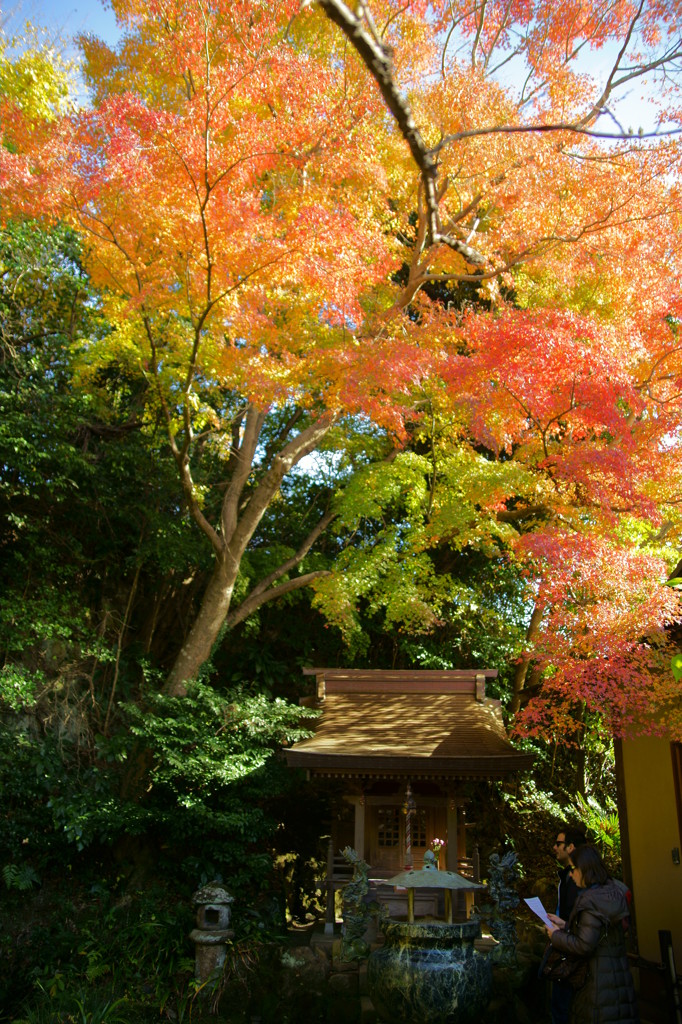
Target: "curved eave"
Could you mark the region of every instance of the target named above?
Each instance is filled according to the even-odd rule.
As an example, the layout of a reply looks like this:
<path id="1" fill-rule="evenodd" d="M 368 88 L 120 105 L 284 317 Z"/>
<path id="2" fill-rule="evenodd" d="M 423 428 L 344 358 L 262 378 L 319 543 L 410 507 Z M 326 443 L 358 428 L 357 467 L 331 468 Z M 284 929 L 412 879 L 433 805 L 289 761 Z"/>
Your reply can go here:
<path id="1" fill-rule="evenodd" d="M 363 777 L 380 776 L 384 777 L 395 776 L 458 778 L 497 778 L 532 768 L 536 755 L 516 752 L 478 758 L 466 757 L 407 757 L 365 754 L 361 755 L 328 754 L 300 751 L 292 748 L 284 751 L 288 766 L 294 768 L 302 768 L 316 775 L 337 775 Z"/>

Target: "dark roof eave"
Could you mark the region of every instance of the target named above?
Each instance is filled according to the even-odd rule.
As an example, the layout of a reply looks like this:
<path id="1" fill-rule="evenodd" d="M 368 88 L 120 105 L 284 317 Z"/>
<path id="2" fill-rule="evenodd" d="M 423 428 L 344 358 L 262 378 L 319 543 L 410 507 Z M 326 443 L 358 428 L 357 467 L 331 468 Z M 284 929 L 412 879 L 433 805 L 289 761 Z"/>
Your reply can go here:
<path id="1" fill-rule="evenodd" d="M 363 754 L 359 755 L 322 754 L 317 752 L 305 752 L 285 748 L 284 753 L 289 767 L 303 768 L 315 772 L 334 773 L 335 771 L 366 776 L 390 772 L 411 773 L 421 773 L 458 776 L 498 776 L 532 768 L 535 760 L 535 754 L 512 752 L 494 756 L 430 757 L 412 757 Z"/>

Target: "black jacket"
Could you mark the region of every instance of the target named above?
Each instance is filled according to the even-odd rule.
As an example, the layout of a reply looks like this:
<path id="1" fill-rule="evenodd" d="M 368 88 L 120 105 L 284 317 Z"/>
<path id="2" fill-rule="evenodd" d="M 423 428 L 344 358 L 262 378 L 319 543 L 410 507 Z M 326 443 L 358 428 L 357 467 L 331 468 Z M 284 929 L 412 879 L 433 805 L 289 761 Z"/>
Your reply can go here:
<path id="1" fill-rule="evenodd" d="M 578 887 L 573 880 L 569 866 L 558 870 L 559 879 L 558 892 L 557 914 L 563 921 L 568 921 L 571 912 L 580 891 Z"/>
<path id="2" fill-rule="evenodd" d="M 553 931 L 551 938 L 552 945 L 563 952 L 589 959 L 588 977 L 584 986 L 575 993 L 571 1009 L 571 1024 L 638 1024 L 639 1019 L 633 985 L 626 954 L 624 922 L 629 913 L 623 886 L 609 879 L 605 884 L 580 890 L 565 929 Z"/>

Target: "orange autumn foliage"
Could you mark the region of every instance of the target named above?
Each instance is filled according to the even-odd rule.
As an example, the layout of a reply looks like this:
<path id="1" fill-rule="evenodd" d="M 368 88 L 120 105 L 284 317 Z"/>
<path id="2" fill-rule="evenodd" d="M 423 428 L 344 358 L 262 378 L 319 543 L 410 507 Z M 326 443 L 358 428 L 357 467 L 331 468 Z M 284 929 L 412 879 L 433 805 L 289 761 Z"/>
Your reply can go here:
<path id="1" fill-rule="evenodd" d="M 320 444 L 343 416 L 367 416 L 399 447 L 428 408 L 443 425 L 442 444 L 485 455 L 491 473 L 512 463 L 517 472 L 488 486 L 482 465 L 480 517 L 508 524 L 502 550 L 528 572 L 530 602 L 541 608 L 525 657 L 542 674 L 543 689 L 529 691 L 519 675 L 518 710 L 529 729 L 563 730 L 578 701 L 610 716 L 615 729 L 633 728 L 644 698 L 670 699 L 663 628 L 679 614 L 674 592 L 663 586 L 680 535 L 678 462 L 682 352 L 677 336 L 680 287 L 680 99 L 667 77 L 651 101 L 670 132 L 643 138 L 618 132 L 617 90 L 659 76 L 680 57 L 681 4 L 577 1 L 570 4 L 378 1 L 352 10 L 335 0 L 314 5 L 241 0 L 211 5 L 183 0 L 114 0 L 126 33 L 115 51 L 95 40 L 82 40 L 93 105 L 29 131 L 19 108 L 4 100 L 1 120 L 10 145 L 0 152 L 3 215 L 66 220 L 87 238 L 88 265 L 119 328 L 89 355 L 94 364 L 112 354 L 142 364 L 166 424 L 188 507 L 214 549 L 216 567 L 202 607 L 168 683 L 177 694 L 203 663 L 229 614 L 240 560 L 286 472 Z M 222 445 L 231 474 L 219 523 L 206 521 L 190 470 L 196 438 L 208 432 Z M 259 441 L 267 415 L 290 406 L 297 411 L 267 466 L 260 463 Z M 590 600 L 567 616 L 575 580 L 557 572 L 563 558 L 590 583 Z M 608 53 L 611 72 L 596 82 L 581 58 Z M 432 495 L 430 544 L 454 539 L 434 525 L 440 500 Z M 475 286 L 466 304 L 455 297 L 463 284 Z M 434 295 L 439 286 L 453 289 L 450 305 Z M 499 77 L 505 66 L 518 68 L 511 82 Z M 263 601 L 283 592 L 270 580 Z M 668 547 L 646 547 L 660 533 Z M 204 394 L 226 396 L 207 405 Z"/>

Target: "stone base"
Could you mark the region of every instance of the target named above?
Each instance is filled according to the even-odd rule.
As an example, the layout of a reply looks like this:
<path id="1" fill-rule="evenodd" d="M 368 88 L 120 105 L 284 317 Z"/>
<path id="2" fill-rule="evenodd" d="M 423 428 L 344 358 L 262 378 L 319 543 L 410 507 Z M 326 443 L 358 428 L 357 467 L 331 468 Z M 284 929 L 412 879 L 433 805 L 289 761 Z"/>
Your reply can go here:
<path id="1" fill-rule="evenodd" d="M 269 960 L 264 957 L 249 980 L 250 994 L 240 982 L 222 997 L 222 1020 L 235 1024 L 248 1024 L 260 1013 L 263 1024 L 275 1024 L 286 1016 L 288 1020 L 300 1024 L 380 1024 L 379 1006 L 369 994 L 369 969 L 367 960 L 343 961 L 339 943 L 332 956 L 332 948 L 339 938 L 340 928 L 334 938 L 325 936 L 320 922 L 312 932 L 291 934 L 288 949 L 273 945 Z M 537 980 L 537 957 L 525 962 L 520 943 L 513 972 L 496 966 L 493 975 L 493 988 L 490 1002 L 478 1009 L 469 1024 L 549 1024 L 549 1013 L 545 1001 L 545 986 Z M 489 959 L 478 950 L 493 944 L 467 936 L 468 956 L 477 961 Z M 384 1018 L 390 1024 L 409 1024 L 410 1013 L 390 1013 Z M 438 1024 L 438 1014 L 418 1017 L 418 1024 Z M 476 925 L 469 923 L 442 927 L 446 932 L 451 928 L 467 932 Z M 372 945 L 372 953 L 387 947 L 378 942 Z M 410 927 L 403 924 L 398 929 Z"/>
<path id="2" fill-rule="evenodd" d="M 329 933 L 323 930 L 323 927 L 318 925 L 313 931 L 310 937 L 310 947 L 324 951 L 327 955 L 331 956 L 332 947 L 338 939 L 340 935 L 340 929 L 336 926 L 333 933 Z"/>
<path id="3" fill-rule="evenodd" d="M 360 1016 L 360 1005 L 358 999 L 343 997 L 338 997 L 330 1001 L 328 1008 L 328 1014 L 327 1018 L 328 1024 L 358 1024 Z"/>
<path id="4" fill-rule="evenodd" d="M 393 921 L 385 927 L 387 943 L 383 948 L 371 954 L 368 964 L 369 993 L 380 1019 L 392 1024 L 478 1024 L 490 998 L 492 983 L 491 965 L 487 957 L 474 951 L 473 942 L 480 927 L 476 921 L 457 924 L 401 924 Z"/>
<path id="5" fill-rule="evenodd" d="M 360 1011 L 359 1024 L 377 1024 L 378 1019 L 376 1011 L 368 995 L 362 995 L 360 999 Z"/>
<path id="6" fill-rule="evenodd" d="M 215 979 L 221 974 L 226 959 L 227 941 L 232 938 L 234 933 L 230 930 L 225 930 L 213 932 L 206 932 L 199 929 L 194 929 L 189 936 L 195 944 L 195 976 L 198 981 L 206 983 Z"/>

